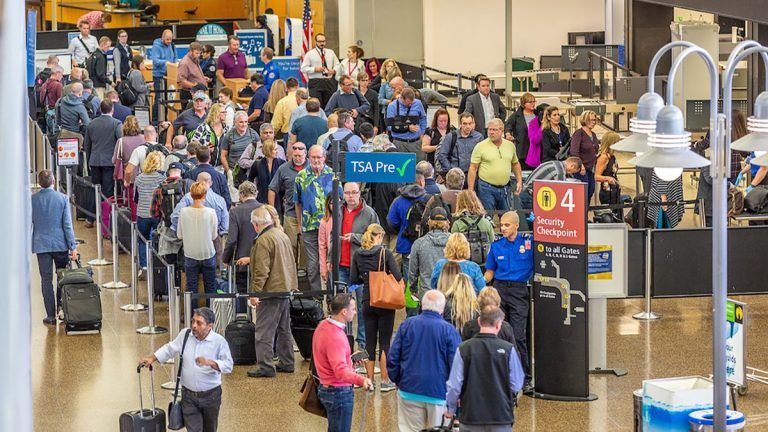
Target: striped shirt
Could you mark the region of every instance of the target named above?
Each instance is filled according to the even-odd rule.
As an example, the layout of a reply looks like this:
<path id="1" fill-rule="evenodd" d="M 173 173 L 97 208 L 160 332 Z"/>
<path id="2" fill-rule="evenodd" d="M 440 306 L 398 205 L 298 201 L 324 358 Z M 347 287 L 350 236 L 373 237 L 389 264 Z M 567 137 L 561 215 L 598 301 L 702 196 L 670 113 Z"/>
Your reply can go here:
<path id="1" fill-rule="evenodd" d="M 165 175 L 160 172 L 156 171 L 152 173 L 142 173 L 137 176 L 135 183 L 136 194 L 138 197 L 137 216 L 144 218 L 151 218 L 152 216 L 150 209 L 155 189 L 161 185 L 166 179 Z"/>
<path id="2" fill-rule="evenodd" d="M 528 191 L 528 193 L 532 193 L 534 180 L 555 181 L 562 181 L 566 180 L 566 172 L 565 167 L 562 161 L 548 161 L 539 165 L 528 177 L 525 181 L 523 188 L 523 190 Z"/>

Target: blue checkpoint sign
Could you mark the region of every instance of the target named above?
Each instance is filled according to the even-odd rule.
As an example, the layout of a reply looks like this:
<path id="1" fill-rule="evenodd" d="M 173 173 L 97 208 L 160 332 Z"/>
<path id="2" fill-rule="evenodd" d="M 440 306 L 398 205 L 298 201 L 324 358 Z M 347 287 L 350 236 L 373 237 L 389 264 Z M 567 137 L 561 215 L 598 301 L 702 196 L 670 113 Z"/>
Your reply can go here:
<path id="1" fill-rule="evenodd" d="M 345 152 L 344 177 L 345 181 L 350 181 L 372 183 L 411 183 L 415 181 L 416 153 L 377 152 Z"/>
<path id="2" fill-rule="evenodd" d="M 254 69 L 261 69 L 264 67 L 264 63 L 260 59 L 260 52 L 266 45 L 267 34 L 265 29 L 242 29 L 234 31 L 240 40 L 240 50 L 245 53 L 249 68 Z"/>

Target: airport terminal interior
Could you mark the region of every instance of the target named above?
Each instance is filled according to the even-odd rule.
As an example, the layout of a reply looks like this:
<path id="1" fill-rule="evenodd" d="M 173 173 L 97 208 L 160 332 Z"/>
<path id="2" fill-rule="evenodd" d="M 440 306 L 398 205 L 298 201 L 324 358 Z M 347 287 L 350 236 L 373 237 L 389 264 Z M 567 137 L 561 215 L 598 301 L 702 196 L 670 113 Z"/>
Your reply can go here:
<path id="1" fill-rule="evenodd" d="M 29 112 L 25 112 L 22 152 L 11 151 L 0 169 L 25 175 L 13 166 L 27 164 L 26 178 L 9 179 L 13 207 L 35 211 L 29 197 L 40 191 L 40 170 L 52 170 L 57 193 L 67 194 L 80 261 L 93 270 L 93 283 L 100 287 L 100 331 L 68 331 L 64 316 L 48 324 L 33 236 L 19 240 L 12 251 L 28 257 L 28 271 L 19 273 L 30 284 L 9 307 L 28 330 L 10 321 L 10 332 L 30 336 L 6 350 L 32 359 L 11 381 L 20 391 L 0 390 L 0 431 L 129 431 L 121 414 L 152 407 L 167 411 L 173 395 L 174 363 L 154 366 L 152 399 L 149 374 L 142 371 L 140 384 L 135 369 L 143 359 L 174 339 L 185 326 L 185 275 L 167 296 L 151 296 L 152 269 L 142 269 L 129 241 L 116 254 L 111 220 L 101 215 L 110 205 L 94 204 L 94 185 L 102 181 L 82 174 L 82 154 L 96 137 L 79 146 L 77 131 L 71 131 L 39 87 L 60 70 L 62 83 L 94 93 L 112 88 L 87 78 L 80 83 L 69 76 L 82 61 L 91 75 L 90 51 L 88 61 L 77 58 L 83 22 L 100 43 L 128 40 L 138 81 L 158 84 L 142 96 L 124 104 L 122 85 L 113 106 L 124 105 L 141 129 L 170 122 L 177 127 L 197 114 L 199 102 L 214 103 L 221 92 L 254 128 L 268 115 L 290 164 L 297 130 L 282 124 L 278 107 L 292 111 L 297 118 L 313 109 L 307 101 L 303 112 L 291 93 L 270 91 L 252 116 L 259 86 L 290 81 L 308 89 L 303 100 L 318 98 L 322 113 L 340 118 L 316 86 L 327 80 L 339 101 L 360 78 L 381 85 L 371 104 L 339 114 L 376 150 L 379 138 L 415 162 L 406 184 L 423 176 L 416 162 L 426 158 L 444 183 L 448 170 L 420 151 L 424 129 L 396 111 L 417 89 L 427 126 L 434 133 L 441 115 L 459 129 L 463 109 L 482 121 L 476 144 L 504 121 L 504 137 L 519 147 L 517 120 L 526 124 L 522 175 L 535 177 L 536 167 L 552 162 L 567 169 L 566 157 L 578 155 L 572 140 L 547 162 L 532 149 L 543 149 L 541 117 L 559 109 L 561 127 L 613 141 L 615 144 L 583 158 L 584 175 L 577 169 L 566 176 L 583 179 L 597 189 L 593 197 L 569 201 L 560 194 L 550 208 L 548 193 L 587 194 L 587 185 L 562 178 L 535 178 L 527 208 L 513 190 L 516 178 L 504 187 L 508 208 L 487 209 L 498 242 L 505 242 L 501 216 L 509 209 L 520 219 L 521 252 L 532 249 L 528 330 L 531 382 L 518 394 L 512 430 L 516 432 L 637 431 L 768 431 L 768 267 L 760 251 L 768 240 L 768 10 L 756 0 L 555 0 L 543 6 L 520 0 L 27 0 L 26 11 L 0 0 L 0 21 L 26 12 Z M 253 365 L 238 365 L 222 376 L 218 431 L 329 431 L 328 419 L 307 412 L 299 404 L 310 363 L 294 342 L 295 371 L 273 377 L 248 377 Z M 399 425 L 401 389 L 385 393 L 379 368 L 372 378 L 377 389 L 355 388 L 351 427 L 337 430 L 421 432 Z M 245 60 L 244 76 L 209 75 L 183 64 L 202 48 L 203 58 L 233 56 L 229 36 L 236 34 Z M 326 55 L 318 69 L 305 68 L 319 35 L 343 63 L 326 75 Z M 213 328 L 224 337 L 234 303 L 217 298 L 215 310 L 223 321 Z M 347 215 L 328 235 L 329 242 L 349 248 Z M 154 59 L 166 30 L 176 62 Z M 477 187 L 482 208 L 485 163 L 472 152 L 472 165 L 480 164 Z M 115 78 L 114 57 L 119 49 L 105 48 L 106 75 Z M 691 412 L 703 409 L 715 410 L 694 430 Z M 0 28 L 0 49 L 21 45 Z M 392 338 L 406 319 L 406 308 L 397 308 Z M 33 226 L 34 231 L 62 233 L 57 226 Z M 126 305 L 152 303 L 152 309 L 132 311 Z M 0 118 L 0 127 L 10 127 L 21 119 Z M 364 184 L 387 184 L 373 176 L 360 180 Z M 217 281 L 227 277 L 227 265 L 217 268 Z M 288 216 L 278 202 L 278 217 L 286 225 Z M 367 120 L 377 138 L 363 136 Z M 465 100 L 479 91 L 479 107 Z M 599 155 L 608 155 L 612 168 L 601 165 Z M 595 180 L 595 167 L 611 180 Z M 319 304 L 327 317 L 330 296 Z M 146 333 L 137 330 L 153 326 L 164 331 Z"/>

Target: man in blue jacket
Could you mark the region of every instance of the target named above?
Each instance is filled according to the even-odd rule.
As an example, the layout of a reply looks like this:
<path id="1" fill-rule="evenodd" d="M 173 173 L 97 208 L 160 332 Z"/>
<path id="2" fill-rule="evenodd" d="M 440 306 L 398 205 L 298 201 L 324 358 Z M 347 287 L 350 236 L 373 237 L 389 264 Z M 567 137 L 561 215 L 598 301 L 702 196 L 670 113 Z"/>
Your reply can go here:
<path id="1" fill-rule="evenodd" d="M 429 290 L 424 295 L 422 301 L 422 314 L 405 320 L 401 325 L 391 346 L 387 360 L 387 368 L 390 378 L 398 387 L 398 425 L 400 431 L 430 430 L 436 426 L 440 426 L 446 406 L 446 383 L 449 377 L 453 358 L 461 340 L 459 333 L 453 326 L 442 318 L 446 300 L 445 296 L 437 290 Z"/>
<path id="2" fill-rule="evenodd" d="M 166 73 L 166 62 L 175 63 L 178 59 L 175 50 L 175 46 L 172 42 L 173 37 L 173 33 L 169 28 L 162 32 L 162 37 L 154 40 L 151 53 L 152 65 L 153 86 L 156 91 L 155 100 L 153 106 L 153 115 L 156 126 L 159 120 L 159 104 L 160 100 L 164 99 L 164 94 L 160 91 L 165 89 L 163 77 Z"/>
<path id="3" fill-rule="evenodd" d="M 65 195 L 52 189 L 54 178 L 52 172 L 48 170 L 42 170 L 38 175 L 38 180 L 41 190 L 31 196 L 32 220 L 32 252 L 36 254 L 41 280 L 41 285 L 46 314 L 43 322 L 48 325 L 56 325 L 56 304 L 58 299 L 54 297 L 53 284 L 53 265 L 58 269 L 66 268 L 70 256 L 75 260 L 77 256 L 76 245 L 69 204 Z"/>

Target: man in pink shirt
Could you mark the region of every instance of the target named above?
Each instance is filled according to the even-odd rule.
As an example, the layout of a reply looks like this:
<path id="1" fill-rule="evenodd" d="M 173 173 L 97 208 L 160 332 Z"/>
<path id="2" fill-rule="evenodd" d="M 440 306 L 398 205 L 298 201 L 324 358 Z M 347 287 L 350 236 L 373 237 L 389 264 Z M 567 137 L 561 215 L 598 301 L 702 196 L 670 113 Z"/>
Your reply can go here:
<path id="1" fill-rule="evenodd" d="M 90 29 L 100 29 L 104 28 L 105 23 L 109 23 L 113 20 L 110 14 L 103 11 L 94 10 L 83 15 L 78 19 L 78 23 L 82 22 L 86 22 L 90 24 Z"/>
<path id="2" fill-rule="evenodd" d="M 326 409 L 328 421 L 328 431 L 350 431 L 354 404 L 353 385 L 363 386 L 372 391 L 373 385 L 372 380 L 356 373 L 351 358 L 351 348 L 345 331 L 348 324 L 352 322 L 357 312 L 354 298 L 349 294 L 337 294 L 330 302 L 331 316 L 319 324 L 313 336 L 313 358 L 320 382 L 318 397 Z"/>

